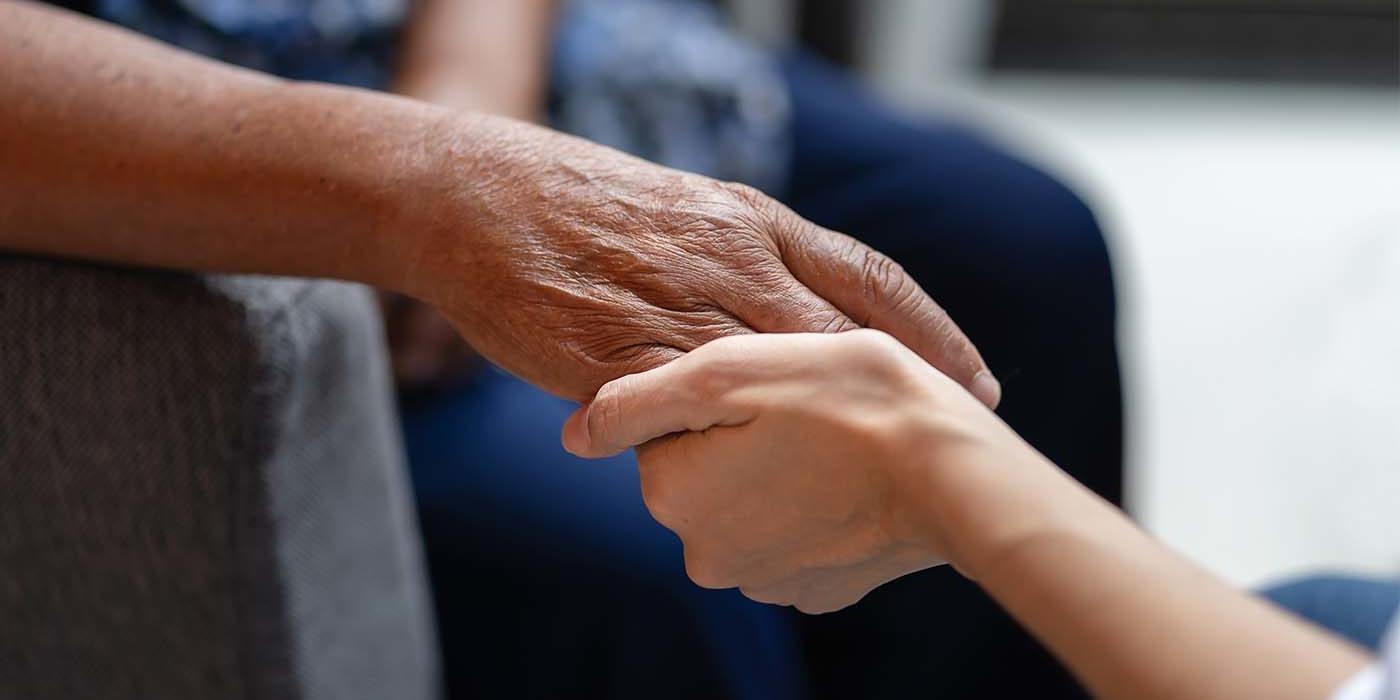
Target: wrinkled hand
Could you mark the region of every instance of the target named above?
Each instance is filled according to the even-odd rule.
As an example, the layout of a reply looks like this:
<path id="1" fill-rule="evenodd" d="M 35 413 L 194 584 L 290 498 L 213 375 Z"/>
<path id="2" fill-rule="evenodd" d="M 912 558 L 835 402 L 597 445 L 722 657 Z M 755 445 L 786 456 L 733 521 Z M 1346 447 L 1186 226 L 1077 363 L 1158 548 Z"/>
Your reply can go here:
<path id="1" fill-rule="evenodd" d="M 463 182 L 458 209 L 428 217 L 436 223 L 416 257 L 410 292 L 441 307 L 478 352 L 515 374 L 554 393 L 584 401 L 608 380 L 659 366 L 716 338 L 754 332 L 836 332 L 868 326 L 889 332 L 993 406 L 1001 391 L 974 347 L 942 309 L 893 261 L 849 237 L 815 226 L 753 189 L 664 168 L 582 140 L 515 122 L 497 120 L 472 129 L 499 143 L 469 145 L 458 160 L 463 170 L 444 180 L 444 190 Z M 460 221 L 471 221 L 470 235 L 464 234 Z"/>
<path id="2" fill-rule="evenodd" d="M 944 562 L 949 553 L 928 502 L 920 495 L 938 491 L 935 464 L 956 472 L 964 466 L 963 451 L 996 444 L 1026 449 L 990 411 L 889 336 L 872 330 L 835 335 L 756 335 L 717 341 L 661 368 L 605 384 L 594 401 L 570 418 L 563 433 L 566 448 L 584 457 L 601 457 L 638 445 L 643 497 L 653 516 L 683 539 L 687 572 L 697 584 L 711 588 L 739 587 L 750 598 L 815 613 L 845 608 L 885 581 Z"/>

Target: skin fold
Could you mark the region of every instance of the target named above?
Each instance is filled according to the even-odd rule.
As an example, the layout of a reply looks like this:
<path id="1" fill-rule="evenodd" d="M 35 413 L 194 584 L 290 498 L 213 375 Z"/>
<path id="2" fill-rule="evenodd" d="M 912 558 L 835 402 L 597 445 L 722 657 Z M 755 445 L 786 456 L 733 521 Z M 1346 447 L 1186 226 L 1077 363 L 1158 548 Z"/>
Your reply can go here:
<path id="1" fill-rule="evenodd" d="M 610 382 L 563 427 L 564 447 L 583 457 L 606 456 L 636 445 L 646 505 L 658 521 L 678 534 L 684 544 L 686 569 L 695 583 L 708 588 L 738 588 L 750 598 L 819 614 L 852 605 L 877 586 L 910 572 L 948 562 L 980 585 L 1056 654 L 1097 697 L 1127 700 L 1321 700 L 1367 663 L 1365 652 L 1218 581 L 1158 543 L 1031 448 L 974 397 L 885 333 L 863 330 L 837 335 L 759 335 L 719 339 L 666 366 Z"/>
<path id="2" fill-rule="evenodd" d="M 71 13 L 13 0 L 0 3 L 0 249 L 166 268 L 332 277 L 364 283 L 422 300 L 438 308 L 482 356 L 556 395 L 585 400 L 610 379 L 660 365 L 715 338 L 758 331 L 840 331 L 866 326 L 888 330 L 994 406 L 1001 392 L 970 340 L 897 264 L 847 236 L 817 227 L 753 190 L 665 168 L 525 122 L 366 91 L 284 81 L 206 60 Z"/>

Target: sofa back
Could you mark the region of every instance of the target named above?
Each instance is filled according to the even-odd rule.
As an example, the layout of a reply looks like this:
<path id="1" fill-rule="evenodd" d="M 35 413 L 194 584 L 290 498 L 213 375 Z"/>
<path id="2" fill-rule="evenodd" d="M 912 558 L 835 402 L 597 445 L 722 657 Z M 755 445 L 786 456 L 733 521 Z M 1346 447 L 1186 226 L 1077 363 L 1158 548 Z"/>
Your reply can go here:
<path id="1" fill-rule="evenodd" d="M 142 271 L 0 255 L 0 698 L 246 698 L 426 700 L 437 695 L 435 644 L 414 515 L 407 485 L 378 318 L 367 289 L 333 282 Z"/>

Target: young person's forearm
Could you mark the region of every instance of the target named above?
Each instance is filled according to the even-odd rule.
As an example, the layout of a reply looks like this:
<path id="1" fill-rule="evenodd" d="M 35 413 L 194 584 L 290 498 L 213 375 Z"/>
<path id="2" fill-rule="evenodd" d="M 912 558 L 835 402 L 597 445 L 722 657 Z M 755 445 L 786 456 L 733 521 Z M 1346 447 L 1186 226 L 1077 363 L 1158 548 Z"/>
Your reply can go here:
<path id="1" fill-rule="evenodd" d="M 1322 700 L 1367 662 L 1364 652 L 1228 586 L 1180 558 L 1132 524 L 1123 514 L 1046 463 L 1035 463 L 1018 473 L 1016 492 L 990 508 L 981 508 L 991 501 L 974 497 L 956 512 L 946 532 L 962 533 L 952 546 L 961 566 L 1067 664 L 1096 696 L 1116 700 Z M 1003 528 L 990 520 L 1001 517 L 1008 524 Z"/>
<path id="2" fill-rule="evenodd" d="M 434 164 L 443 157 L 432 149 L 448 113 L 425 105 L 368 92 L 286 82 L 212 62 L 76 15 L 31 4 L 0 0 L 0 197 L 0 248 L 133 264 L 194 269 L 337 277 L 400 287 L 401 256 L 412 256 L 411 228 L 403 225 L 408 191 L 435 189 Z"/>
<path id="3" fill-rule="evenodd" d="M 543 108 L 554 15 L 558 0 L 427 0 L 418 4 L 409 25 L 394 90 L 398 93 L 456 108 L 479 110 L 527 120 L 539 119 Z"/>

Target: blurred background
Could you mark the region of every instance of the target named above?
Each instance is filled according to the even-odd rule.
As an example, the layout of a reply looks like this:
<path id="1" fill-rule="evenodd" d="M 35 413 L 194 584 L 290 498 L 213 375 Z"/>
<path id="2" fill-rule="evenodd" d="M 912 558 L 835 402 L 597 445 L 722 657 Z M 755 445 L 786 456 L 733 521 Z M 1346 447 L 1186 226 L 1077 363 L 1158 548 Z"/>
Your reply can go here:
<path id="1" fill-rule="evenodd" d="M 1400 1 L 1390 0 L 534 0 L 49 0 L 201 54 L 285 77 L 392 90 L 444 106 L 530 119 L 676 167 L 763 187 L 816 223 L 850 232 L 895 257 L 956 316 L 1004 382 L 1003 418 L 1087 485 L 1115 500 L 1121 489 L 1113 302 L 1099 225 L 1113 261 L 1126 411 L 1126 507 L 1157 535 L 1231 581 L 1250 586 L 1324 568 L 1394 577 L 1400 569 Z M 813 617 L 691 584 L 678 541 L 644 509 L 632 454 L 585 464 L 559 448 L 559 425 L 578 407 L 488 366 L 429 305 L 325 281 L 184 275 L 4 255 L 0 286 L 2 385 L 19 393 L 0 410 L 0 697 L 433 698 L 440 680 L 451 697 L 750 699 L 1084 697 L 1062 668 L 975 586 L 947 566 L 903 576 L 841 612 Z M 911 122 L 819 59 L 843 66 L 916 119 Z M 736 41 L 727 21 L 776 54 Z"/>
<path id="2" fill-rule="evenodd" d="M 899 104 L 928 114 L 955 112 L 993 132 L 1068 181 L 1089 198 L 1104 224 L 1118 275 L 1127 394 L 1128 506 L 1153 532 L 1233 581 L 1249 584 L 1320 567 L 1392 572 L 1400 565 L 1400 452 L 1400 83 L 1398 4 L 1392 0 L 851 0 L 735 0 L 729 6 L 745 32 L 773 46 L 803 44 L 853 68 Z"/>

